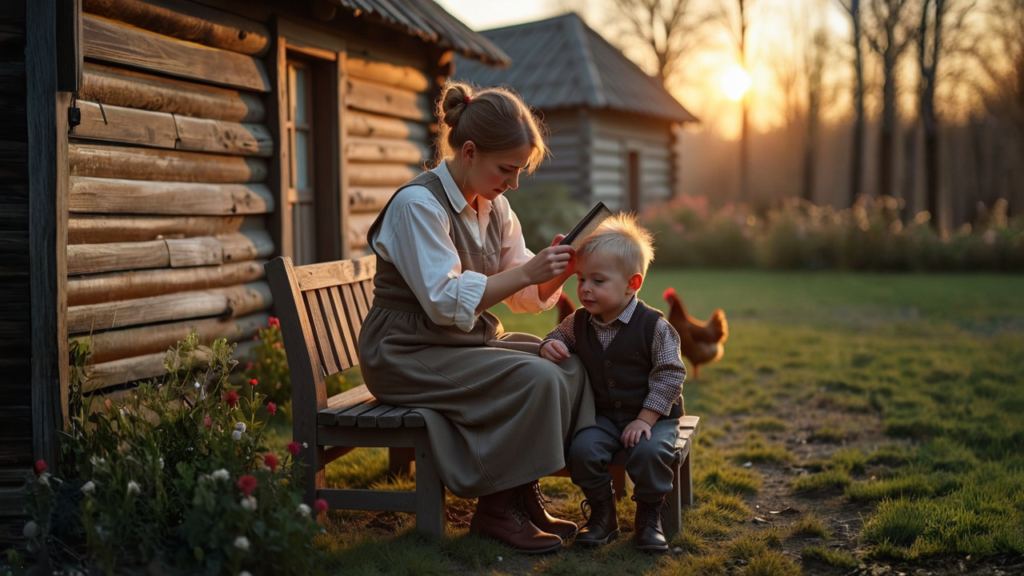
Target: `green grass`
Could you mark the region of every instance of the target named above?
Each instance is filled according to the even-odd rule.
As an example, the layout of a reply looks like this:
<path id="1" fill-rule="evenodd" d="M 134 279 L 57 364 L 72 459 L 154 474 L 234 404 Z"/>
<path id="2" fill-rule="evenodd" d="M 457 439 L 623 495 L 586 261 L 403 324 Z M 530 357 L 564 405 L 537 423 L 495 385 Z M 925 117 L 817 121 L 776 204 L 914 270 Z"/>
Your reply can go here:
<path id="1" fill-rule="evenodd" d="M 718 306 L 726 310 L 731 332 L 722 361 L 702 368 L 701 379 L 684 384 L 687 411 L 703 418 L 693 451 L 695 507 L 683 511 L 684 532 L 672 538 L 673 555 L 638 554 L 632 547 L 632 502 L 618 506 L 624 533 L 619 541 L 596 550 L 569 547 L 552 557 L 507 556 L 502 546 L 466 535 L 464 526 L 453 526 L 441 545 L 423 542 L 412 534 L 412 516 L 332 511 L 328 532 L 316 544 L 329 557 L 329 573 L 350 574 L 405 573 L 528 574 L 794 574 L 806 562 L 848 570 L 861 561 L 886 562 L 971 554 L 977 560 L 1024 551 L 1024 418 L 1024 280 L 1024 276 L 876 274 L 684 270 L 660 270 L 655 266 L 640 294 L 647 303 L 666 310 L 660 294 L 670 285 L 678 291 L 693 315 L 704 319 Z M 766 512 L 751 503 L 773 487 L 764 477 L 770 469 L 785 478 L 782 497 L 799 497 L 827 506 L 839 501 L 863 508 L 861 531 L 851 540 L 800 518 L 815 518 L 803 504 L 801 516 L 774 516 L 771 530 L 750 520 Z M 364 487 L 383 482 L 387 452 L 359 450 L 329 466 L 328 481 Z M 564 479 L 543 480 L 559 514 L 580 522 L 580 492 Z M 495 309 L 507 329 L 545 335 L 555 324 L 555 313 L 513 315 L 500 305 Z M 792 557 L 777 548 L 781 533 L 821 539 Z M 474 502 L 449 497 L 449 506 L 461 514 L 470 511 Z M 790 465 L 818 472 L 795 481 Z M 809 458 L 795 440 L 802 434 L 814 452 Z"/>

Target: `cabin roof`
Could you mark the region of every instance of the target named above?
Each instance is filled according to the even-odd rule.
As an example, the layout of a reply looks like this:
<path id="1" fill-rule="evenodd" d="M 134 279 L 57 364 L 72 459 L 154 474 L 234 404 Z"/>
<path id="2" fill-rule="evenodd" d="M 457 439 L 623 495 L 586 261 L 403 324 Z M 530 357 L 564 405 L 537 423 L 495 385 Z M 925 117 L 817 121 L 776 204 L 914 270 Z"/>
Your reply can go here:
<path id="1" fill-rule="evenodd" d="M 459 20 L 451 15 L 433 0 L 331 0 L 336 4 L 352 12 L 355 17 L 364 18 L 401 31 L 446 48 L 450 48 L 461 54 L 491 65 L 508 66 L 511 60 L 500 48 L 487 38 L 469 28 Z"/>
<path id="2" fill-rule="evenodd" d="M 647 74 L 591 28 L 575 12 L 540 21 L 493 29 L 480 32 L 507 53 L 514 63 L 507 69 L 497 69 L 463 58 L 457 59 L 455 78 L 467 80 L 482 86 L 507 84 L 519 91 L 531 106 L 544 110 L 579 107 L 627 112 L 677 122 L 692 122 L 698 120 L 670 94 L 657 79 Z"/>

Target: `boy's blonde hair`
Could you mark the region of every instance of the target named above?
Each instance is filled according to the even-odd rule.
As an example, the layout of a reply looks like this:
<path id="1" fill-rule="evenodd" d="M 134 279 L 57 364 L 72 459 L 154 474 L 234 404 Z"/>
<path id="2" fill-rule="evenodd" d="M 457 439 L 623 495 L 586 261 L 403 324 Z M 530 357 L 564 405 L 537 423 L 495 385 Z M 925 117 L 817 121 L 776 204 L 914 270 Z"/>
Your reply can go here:
<path id="1" fill-rule="evenodd" d="M 645 277 L 650 263 L 654 260 L 653 238 L 651 233 L 639 223 L 636 215 L 632 213 L 620 213 L 605 220 L 577 251 L 577 258 L 582 260 L 595 255 L 600 255 L 614 258 L 626 277 L 638 274 Z"/>

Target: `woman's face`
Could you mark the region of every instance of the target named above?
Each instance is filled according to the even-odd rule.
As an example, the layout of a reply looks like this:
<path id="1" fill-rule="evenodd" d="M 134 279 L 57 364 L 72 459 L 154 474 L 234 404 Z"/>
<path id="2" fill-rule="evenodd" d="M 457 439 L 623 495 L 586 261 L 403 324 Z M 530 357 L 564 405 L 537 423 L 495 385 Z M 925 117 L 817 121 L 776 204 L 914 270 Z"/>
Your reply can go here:
<path id="1" fill-rule="evenodd" d="M 488 200 L 492 201 L 509 189 L 515 190 L 518 186 L 519 175 L 528 162 L 533 151 L 532 147 L 528 146 L 509 152 L 487 154 L 481 153 L 474 146 L 469 151 L 464 145 L 463 154 L 466 168 L 464 184 L 461 189 L 464 194 L 478 195 Z M 466 145 L 473 145 L 470 141 Z"/>

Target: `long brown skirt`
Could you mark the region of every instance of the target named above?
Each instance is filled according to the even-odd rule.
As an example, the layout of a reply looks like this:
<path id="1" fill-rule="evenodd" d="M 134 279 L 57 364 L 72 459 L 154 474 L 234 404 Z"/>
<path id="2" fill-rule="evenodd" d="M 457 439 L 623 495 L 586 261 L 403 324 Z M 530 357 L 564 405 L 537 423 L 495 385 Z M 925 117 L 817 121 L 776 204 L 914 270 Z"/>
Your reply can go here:
<path id="1" fill-rule="evenodd" d="M 558 365 L 536 355 L 541 339 L 531 335 L 503 332 L 499 320 L 485 312 L 469 334 L 456 328 L 438 327 L 422 315 L 375 307 L 370 312 L 360 333 L 360 358 L 364 379 L 369 390 L 383 402 L 417 408 L 424 417 L 444 484 L 459 497 L 474 498 L 523 484 L 557 471 L 565 465 L 565 448 L 576 431 L 594 425 L 594 404 L 585 369 L 576 355 Z"/>

